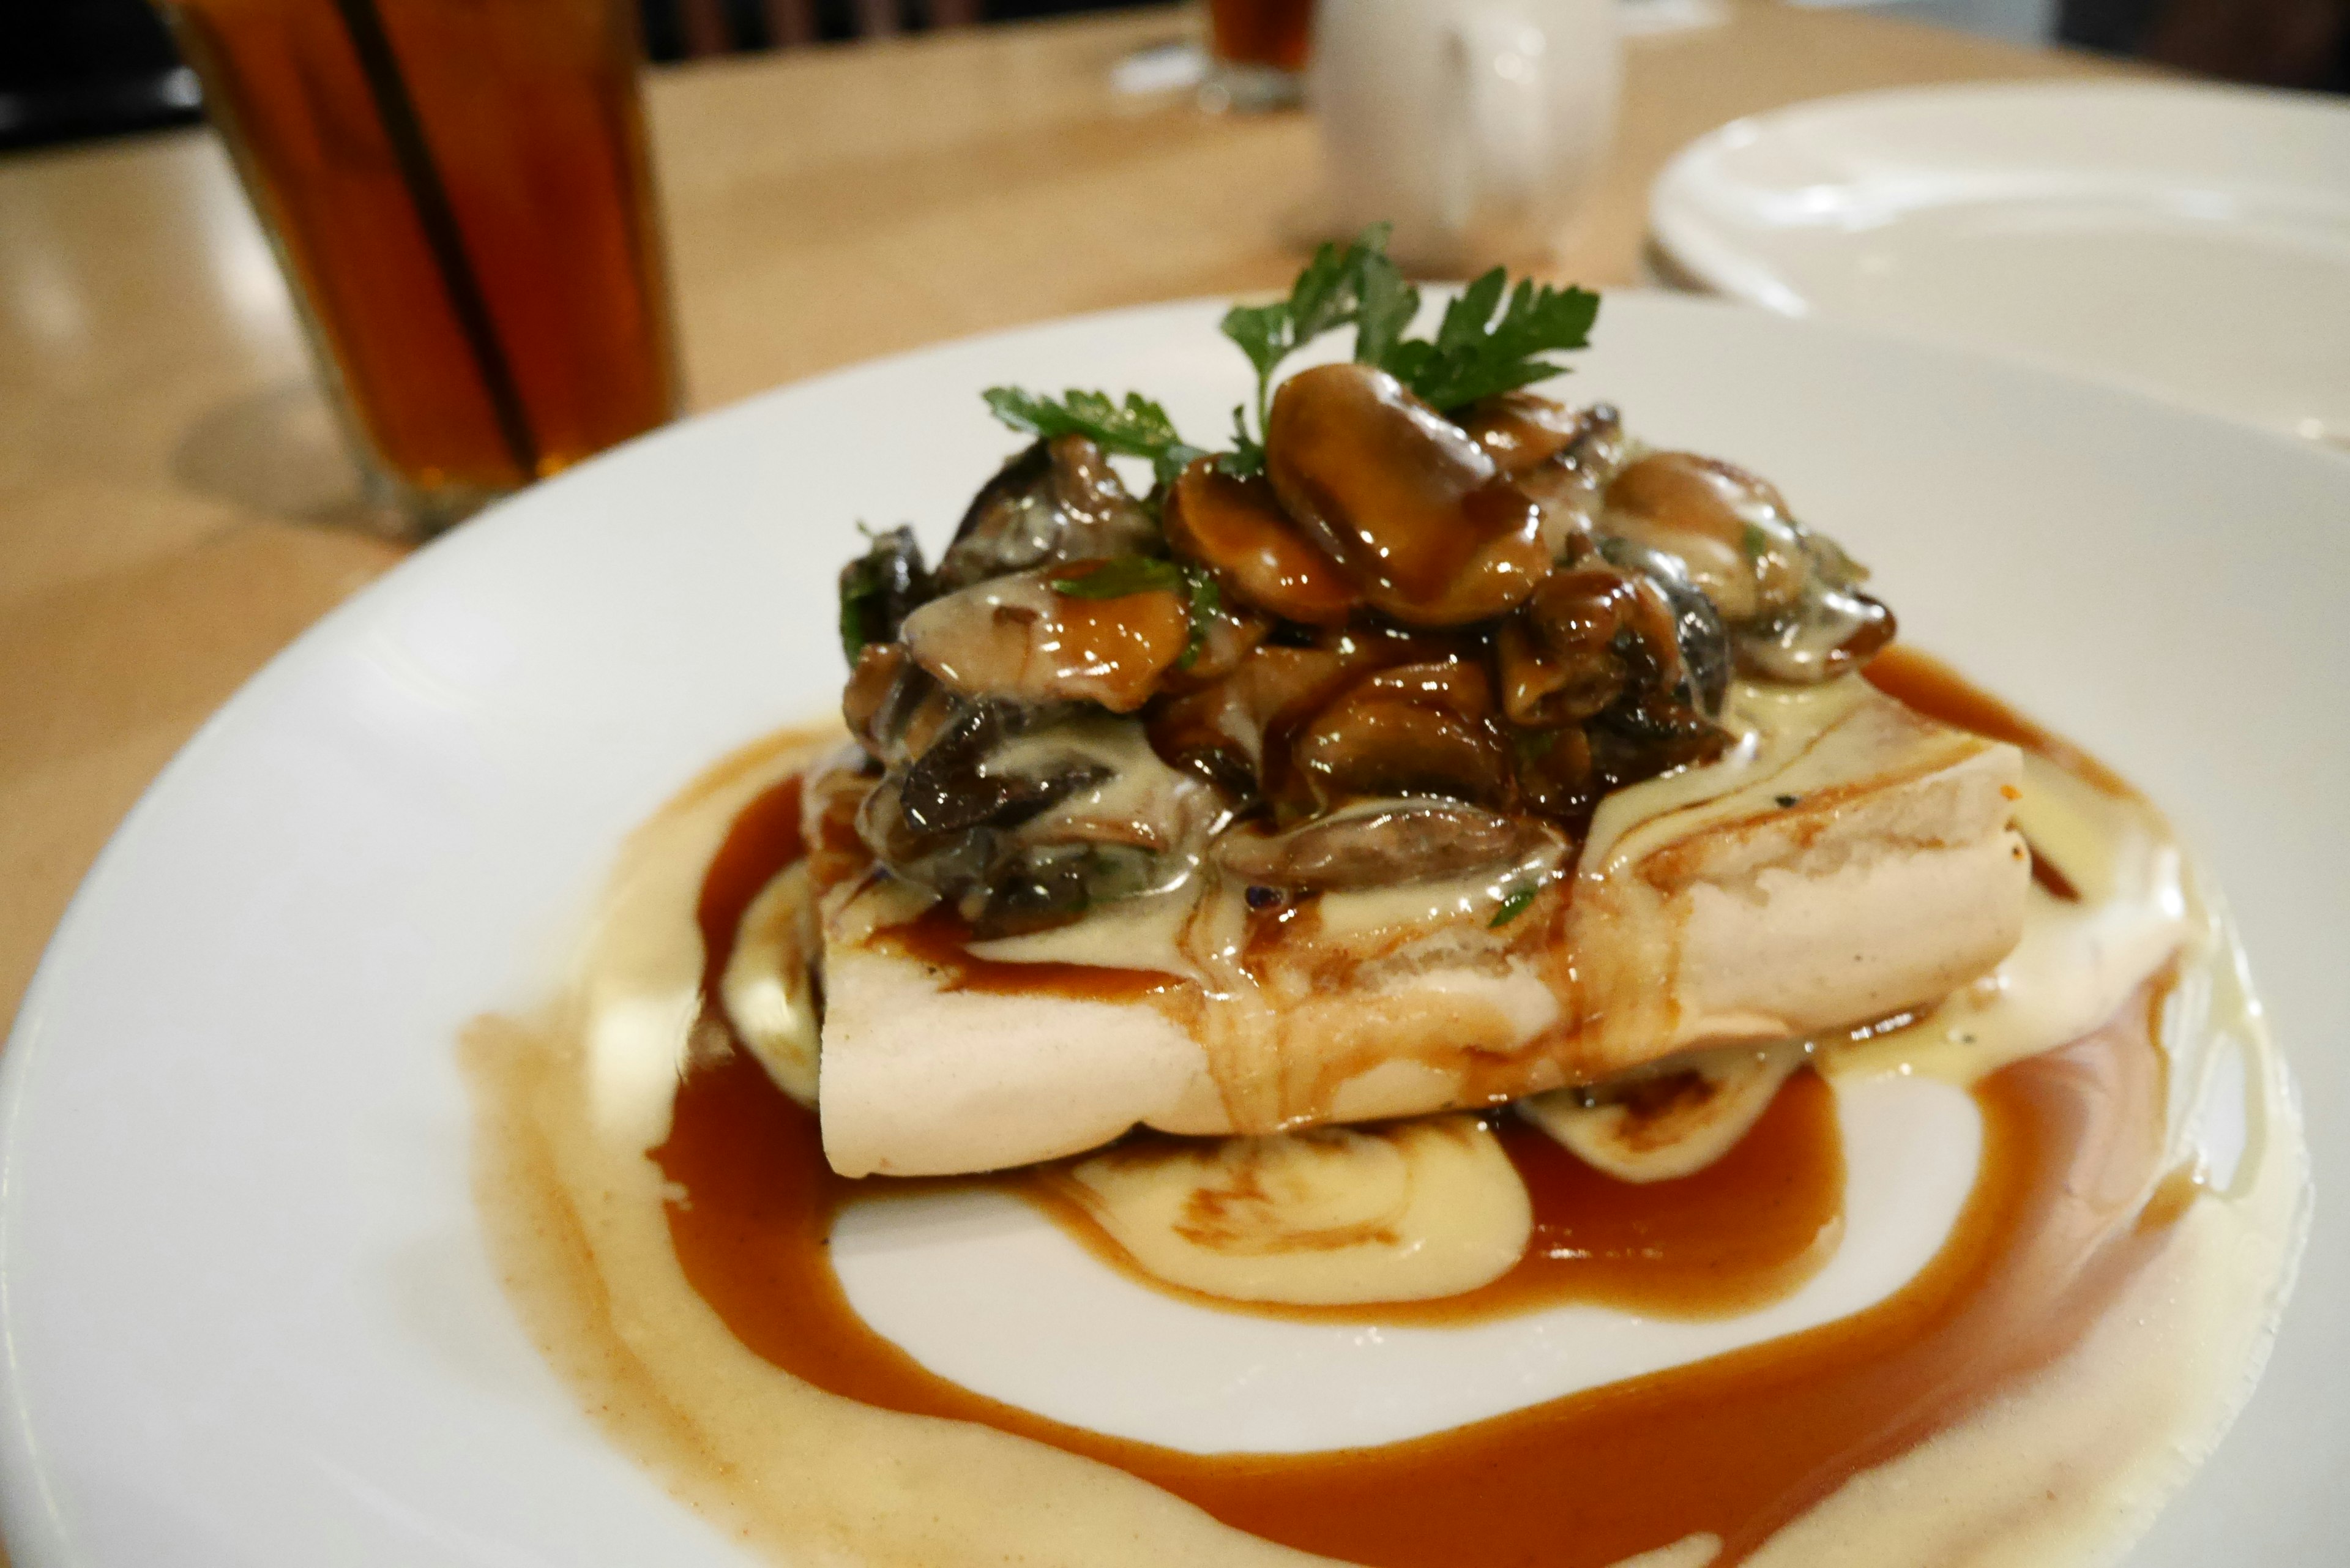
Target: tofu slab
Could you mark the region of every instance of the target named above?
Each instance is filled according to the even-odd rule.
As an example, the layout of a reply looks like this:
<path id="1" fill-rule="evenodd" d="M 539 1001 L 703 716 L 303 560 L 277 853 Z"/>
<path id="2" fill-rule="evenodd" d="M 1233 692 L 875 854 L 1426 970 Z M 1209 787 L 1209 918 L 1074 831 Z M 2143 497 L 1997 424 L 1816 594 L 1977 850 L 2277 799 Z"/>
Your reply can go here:
<path id="1" fill-rule="evenodd" d="M 1084 952 L 1178 977 L 1154 994 L 1123 998 L 966 989 L 952 966 L 924 961 L 875 930 L 874 892 L 843 888 L 827 908 L 819 1105 L 827 1158 L 842 1174 L 941 1175 L 1024 1165 L 1097 1147 L 1139 1124 L 1184 1134 L 1252 1133 L 1483 1105 L 1599 1078 L 1686 1050 L 1837 1030 L 1937 999 L 1995 966 L 2019 938 L 2031 864 L 2012 821 L 2022 766 L 2016 749 L 1928 722 L 1856 679 L 1805 691 L 1739 685 L 1725 717 L 1741 741 L 1724 762 L 1629 787 L 1605 801 L 1576 861 L 1503 928 L 1444 888 L 1329 898 L 1321 946 L 1277 952 L 1245 970 L 1216 959 L 1215 921 L 1239 890 L 1190 887 L 1159 909 L 1120 909 L 1105 928 L 1024 950 L 1034 958 Z"/>

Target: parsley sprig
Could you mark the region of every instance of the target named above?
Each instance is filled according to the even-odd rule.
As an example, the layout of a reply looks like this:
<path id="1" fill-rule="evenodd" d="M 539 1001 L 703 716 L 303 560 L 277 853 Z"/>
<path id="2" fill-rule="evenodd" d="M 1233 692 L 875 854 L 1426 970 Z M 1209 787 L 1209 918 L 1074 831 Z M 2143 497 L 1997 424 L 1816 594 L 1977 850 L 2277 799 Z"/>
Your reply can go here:
<path id="1" fill-rule="evenodd" d="M 1354 327 L 1353 359 L 1384 369 L 1440 411 L 1455 412 L 1484 398 L 1544 380 L 1568 369 L 1548 356 L 1586 347 L 1601 302 L 1594 292 L 1522 280 L 1513 287 L 1499 266 L 1480 276 L 1447 306 L 1432 339 L 1407 336 L 1422 303 L 1419 292 L 1385 254 L 1389 226 L 1375 223 L 1344 246 L 1329 242 L 1319 247 L 1284 298 L 1262 305 L 1232 306 L 1221 320 L 1221 331 L 1245 354 L 1257 376 L 1253 402 L 1234 408 L 1232 447 L 1216 459 L 1225 473 L 1245 477 L 1264 470 L 1263 438 L 1277 369 L 1291 355 L 1330 331 Z M 994 415 L 1009 427 L 1045 439 L 1071 433 L 1088 437 L 1107 452 L 1149 460 L 1163 490 L 1202 452 L 1183 441 L 1162 406 L 1131 390 L 1120 400 L 1105 392 L 1068 389 L 1058 399 L 1013 387 L 996 387 L 983 394 Z"/>
<path id="2" fill-rule="evenodd" d="M 1430 405 L 1448 413 L 1488 397 L 1563 374 L 1568 368 L 1543 357 L 1548 353 L 1586 348 L 1601 303 L 1598 295 L 1575 286 L 1561 289 L 1523 279 L 1512 290 L 1503 269 L 1496 267 L 1478 278 L 1447 306 L 1433 341 L 1412 339 L 1397 340 L 1375 360 Z"/>
<path id="3" fill-rule="evenodd" d="M 1373 296 L 1381 341 L 1392 341 L 1407 327 L 1418 306 L 1418 296 L 1384 254 L 1389 225 L 1372 224 L 1345 247 L 1325 242 L 1295 279 L 1287 298 L 1259 306 L 1235 306 L 1222 318 L 1221 330 L 1245 353 L 1258 375 L 1254 408 L 1260 440 L 1268 412 L 1274 371 L 1291 353 L 1329 331 L 1363 321 L 1366 300 Z M 1399 319 L 1393 313 L 1402 302 L 1398 286 L 1409 300 Z"/>
<path id="4" fill-rule="evenodd" d="M 1240 476 L 1260 472 L 1274 372 L 1284 358 L 1323 334 L 1351 325 L 1356 330 L 1353 358 L 1392 373 L 1417 396 L 1444 412 L 1455 411 L 1489 396 L 1549 379 L 1567 369 L 1547 355 L 1586 347 L 1599 307 L 1599 296 L 1576 287 L 1560 289 L 1523 279 L 1513 289 L 1499 266 L 1480 276 L 1447 306 L 1432 340 L 1407 337 L 1422 300 L 1386 253 L 1388 224 L 1368 227 L 1347 246 L 1325 244 L 1295 281 L 1287 298 L 1261 306 L 1234 307 L 1223 317 L 1221 330 L 1244 352 L 1257 374 L 1253 434 L 1243 410 L 1236 410 L 1234 450 L 1218 460 L 1224 471 Z"/>
<path id="5" fill-rule="evenodd" d="M 1183 442 L 1163 406 L 1129 390 L 1121 403 L 1104 392 L 1069 389 L 1058 400 L 1012 386 L 987 389 L 982 395 L 997 419 L 1011 428 L 1047 440 L 1070 433 L 1087 437 L 1107 452 L 1149 460 L 1160 484 L 1169 483 L 1202 452 Z"/>

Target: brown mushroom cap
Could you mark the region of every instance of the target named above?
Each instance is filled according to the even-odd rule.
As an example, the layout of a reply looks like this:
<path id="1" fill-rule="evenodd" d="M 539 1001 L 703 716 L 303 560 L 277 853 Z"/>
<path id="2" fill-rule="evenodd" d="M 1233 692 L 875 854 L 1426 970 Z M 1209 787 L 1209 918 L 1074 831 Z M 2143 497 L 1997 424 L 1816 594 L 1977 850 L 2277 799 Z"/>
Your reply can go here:
<path id="1" fill-rule="evenodd" d="M 1495 639 L 1502 705 L 1513 723 L 1544 728 L 1579 723 L 1597 715 L 1623 695 L 1635 672 L 1617 642 L 1627 632 L 1640 639 L 1649 663 L 1677 680 L 1680 663 L 1673 610 L 1659 590 L 1645 577 L 1602 565 L 1552 572 L 1525 604 L 1504 621 Z"/>
<path id="2" fill-rule="evenodd" d="M 1370 604 L 1399 620 L 1419 626 L 1456 626 L 1503 614 L 1525 597 L 1550 565 L 1537 507 L 1503 476 L 1479 444 L 1383 371 L 1354 363 L 1315 367 L 1288 379 L 1274 397 L 1266 431 L 1267 474 L 1284 508 L 1346 571 Z"/>
<path id="3" fill-rule="evenodd" d="M 1605 530 L 1674 556 L 1686 566 L 1693 582 L 1711 598 L 1725 621 L 1736 623 L 1776 613 L 1794 604 L 1809 575 L 1799 535 L 1778 492 L 1769 483 L 1730 463 L 1686 452 L 1653 452 L 1627 465 L 1607 488 Z"/>
<path id="4" fill-rule="evenodd" d="M 1467 410 L 1459 421 L 1462 430 L 1488 453 L 1503 476 L 1515 478 L 1552 460 L 1603 426 L 1613 428 L 1617 422 L 1616 410 L 1606 404 L 1573 409 L 1525 390 L 1512 390 L 1482 400 Z"/>
<path id="5" fill-rule="evenodd" d="M 1327 554 L 1305 535 L 1283 510 L 1270 483 L 1261 477 L 1239 478 L 1219 472 L 1212 459 L 1201 458 L 1186 468 L 1170 490 L 1162 524 L 1172 550 L 1211 569 L 1227 593 L 1239 601 L 1295 622 L 1318 626 L 1342 625 L 1363 597 Z"/>
<path id="6" fill-rule="evenodd" d="M 1252 798 L 1263 792 L 1269 735 L 1282 735 L 1322 705 L 1352 674 L 1337 653 L 1317 649 L 1260 645 L 1250 652 L 1229 675 L 1197 691 L 1172 697 L 1154 705 L 1149 718 L 1150 742 L 1161 756 L 1215 780 L 1236 798 Z"/>
<path id="7" fill-rule="evenodd" d="M 1147 701 L 1189 645 L 1191 621 L 1187 601 L 1170 589 L 1150 588 L 1113 597 L 1091 598 L 1058 593 L 1054 581 L 1080 579 L 1103 563 L 1080 562 L 990 579 L 930 602 L 908 617 L 901 630 L 908 652 L 921 668 L 962 696 L 1003 699 L 1030 704 L 1070 701 L 1094 701 L 1115 712 L 1130 712 Z"/>
<path id="8" fill-rule="evenodd" d="M 1291 747 L 1293 763 L 1323 809 L 1364 797 L 1440 796 L 1505 810 L 1513 795 L 1508 754 L 1490 717 L 1493 705 L 1489 678 L 1481 663 L 1456 659 L 1385 669 L 1361 679 L 1300 728 Z"/>

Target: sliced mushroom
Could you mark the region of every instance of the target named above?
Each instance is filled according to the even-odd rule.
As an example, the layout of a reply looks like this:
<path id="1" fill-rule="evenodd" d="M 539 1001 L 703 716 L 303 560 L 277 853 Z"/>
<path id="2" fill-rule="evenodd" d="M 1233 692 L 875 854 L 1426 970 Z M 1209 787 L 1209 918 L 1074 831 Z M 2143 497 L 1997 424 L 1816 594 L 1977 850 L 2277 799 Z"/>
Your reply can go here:
<path id="1" fill-rule="evenodd" d="M 1191 642 L 1166 681 L 1168 691 L 1190 691 L 1231 674 L 1274 630 L 1273 619 L 1258 609 L 1221 601 L 1210 607 L 1191 605 Z"/>
<path id="2" fill-rule="evenodd" d="M 839 599 L 844 639 L 854 649 L 896 640 L 905 616 L 933 595 L 933 585 L 910 527 L 903 525 L 872 536 L 867 554 L 851 560 L 840 572 Z"/>
<path id="3" fill-rule="evenodd" d="M 1588 436 L 1596 425 L 1617 423 L 1616 410 L 1604 404 L 1572 410 L 1555 401 L 1524 390 L 1513 390 L 1487 398 L 1471 406 L 1460 420 L 1461 430 L 1487 452 L 1503 475 L 1514 478 L 1553 460 Z"/>
<path id="4" fill-rule="evenodd" d="M 911 659 L 962 696 L 1035 703 L 1087 700 L 1121 713 L 1139 707 L 1190 646 L 1191 620 L 1187 600 L 1170 588 L 1149 588 L 1107 598 L 1057 591 L 1054 583 L 1082 583 L 1097 564 L 1075 563 L 997 577 L 933 600 L 908 618 L 902 632 Z"/>
<path id="5" fill-rule="evenodd" d="M 1268 645 L 1256 648 L 1226 677 L 1208 686 L 1155 705 L 1149 719 L 1151 741 L 1159 754 L 1214 782 L 1236 801 L 1250 801 L 1263 792 L 1268 735 L 1280 735 L 1321 706 L 1352 677 L 1340 655 L 1326 649 Z"/>
<path id="6" fill-rule="evenodd" d="M 999 576 L 1045 565 L 1150 552 L 1157 548 L 1157 529 L 1096 444 L 1082 437 L 1066 436 L 1035 443 L 1014 458 L 978 493 L 934 575 L 938 587 L 948 592 Z"/>
<path id="7" fill-rule="evenodd" d="M 1541 511 L 1544 548 L 1555 562 L 1569 562 L 1586 552 L 1606 487 L 1627 460 L 1630 446 L 1615 407 L 1603 403 L 1574 409 L 1522 390 L 1501 394 L 1476 404 L 1462 420 L 1463 428 L 1492 456 L 1500 472 L 1527 494 Z"/>
<path id="8" fill-rule="evenodd" d="M 868 754 L 886 766 L 898 766 L 920 754 L 960 710 L 960 700 L 909 658 L 903 642 L 868 645 L 860 653 L 844 691 L 843 714 L 847 726 Z"/>
<path id="9" fill-rule="evenodd" d="M 1363 365 L 1343 364 L 1307 369 L 1284 382 L 1273 403 L 1266 436 L 1267 475 L 1284 508 L 1346 572 L 1371 606 L 1415 627 L 1461 625 L 1503 614 L 1525 598 L 1550 564 L 1539 510 L 1524 493 L 1500 474 L 1486 450 L 1386 373 Z"/>
<path id="10" fill-rule="evenodd" d="M 1222 472 L 1205 457 L 1191 464 L 1172 485 L 1162 522 L 1170 546 L 1179 555 L 1210 567 L 1231 597 L 1292 621 L 1318 626 L 1340 626 L 1363 599 L 1328 554 L 1306 536 L 1284 513 L 1270 483 L 1261 477 L 1237 478 Z"/>
<path id="11" fill-rule="evenodd" d="M 1524 604 L 1502 623 L 1495 649 L 1503 709 L 1513 723 L 1528 728 L 1550 728 L 1585 722 L 1619 701 L 1634 679 L 1643 643 L 1650 666 L 1665 660 L 1677 675 L 1679 662 L 1673 612 L 1661 592 L 1645 577 L 1603 565 L 1553 572 Z"/>
<path id="12" fill-rule="evenodd" d="M 1752 674 L 1792 683 L 1809 683 L 1830 680 L 1861 667 L 1895 639 L 1898 622 L 1889 607 L 1867 594 L 1847 587 L 1835 587 L 1815 577 L 1793 609 L 1761 624 L 1742 628 L 1731 641 L 1739 665 Z"/>
<path id="13" fill-rule="evenodd" d="M 1632 462 L 1607 487 L 1602 531 L 1675 556 L 1728 623 L 1740 623 L 1785 611 L 1796 604 L 1810 572 L 1801 535 L 1777 491 L 1768 483 L 1729 463 L 1684 452 L 1659 452 Z"/>
<path id="14" fill-rule="evenodd" d="M 1222 799 L 1194 777 L 1169 767 L 1153 753 L 1140 722 L 1076 705 L 1045 709 L 967 702 L 927 752 L 872 786 L 857 813 L 858 834 L 889 871 L 949 898 L 979 935 L 1005 935 L 1071 919 L 1091 904 L 1171 884 L 1189 874 L 1198 847 L 1229 815 Z"/>
<path id="15" fill-rule="evenodd" d="M 1098 782 L 1104 770 L 1081 757 L 1058 769 L 988 767 L 992 757 L 1038 722 L 1037 713 L 1002 702 L 973 703 L 895 779 L 898 812 L 904 826 L 916 839 L 930 840 L 977 827 L 1010 828 L 1028 820 L 1059 801 Z M 903 855 L 899 842 L 883 851 Z"/>
<path id="16" fill-rule="evenodd" d="M 1503 809 L 1511 805 L 1513 778 L 1508 754 L 1492 722 L 1490 684 L 1482 665 L 1455 660 L 1385 670 L 1357 681 L 1301 727 L 1290 749 L 1294 763 L 1322 809 L 1366 797 L 1438 796 Z"/>
<path id="17" fill-rule="evenodd" d="M 1409 800 L 1371 802 L 1337 811 L 1285 832 L 1270 833 L 1253 827 L 1233 830 L 1218 838 L 1213 856 L 1228 876 L 1251 885 L 1304 891 L 1341 890 L 1440 880 L 1521 861 L 1549 836 L 1536 824 L 1464 805 Z"/>

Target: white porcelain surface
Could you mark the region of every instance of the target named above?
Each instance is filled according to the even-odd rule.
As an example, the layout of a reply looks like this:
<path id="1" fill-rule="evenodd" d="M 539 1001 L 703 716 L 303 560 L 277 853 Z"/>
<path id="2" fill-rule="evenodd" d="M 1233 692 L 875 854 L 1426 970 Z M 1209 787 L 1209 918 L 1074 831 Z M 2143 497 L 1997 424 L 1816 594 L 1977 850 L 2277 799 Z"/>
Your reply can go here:
<path id="1" fill-rule="evenodd" d="M 602 1441 L 514 1325 L 484 1259 L 466 1194 L 466 1117 L 452 1042 L 467 1016 L 544 995 L 618 839 L 708 758 L 834 700 L 830 578 L 858 521 L 918 520 L 936 542 L 1009 441 L 975 397 L 993 382 L 1146 388 L 1201 436 L 1222 429 L 1246 372 L 1201 304 L 1121 313 L 948 347 L 781 391 L 644 441 L 530 492 L 432 548 L 327 619 L 233 701 L 168 771 L 107 851 L 57 936 L 0 1065 L 0 1503 L 19 1568 L 740 1564 L 740 1555 Z M 1910 635 L 2097 749 L 2173 807 L 2233 896 L 2275 1021 L 2306 1086 L 2321 1192 L 2337 1190 L 2349 1118 L 2350 836 L 2340 829 L 2350 680 L 2350 460 L 2032 369 L 1696 301 L 1615 296 L 1570 391 L 1619 400 L 1643 432 L 1752 463 L 1875 565 Z M 2324 1199 L 2299 1304 L 2243 1424 L 2133 1561 L 2156 1568 L 2231 1562 L 2320 1568 L 2350 1556 L 2350 1522 L 2332 1497 L 2350 1461 L 2350 1364 L 2338 1353 L 2350 1287 L 2350 1224 Z M 1105 1418 L 1171 1435 L 1140 1390 Z"/>
<path id="2" fill-rule="evenodd" d="M 2162 82 L 1981 85 L 1873 92 L 1798 105 L 1723 127 L 1677 155 L 1652 191 L 1651 226 L 1669 260 L 1704 286 L 1789 314 L 1819 313 L 2035 357 L 2116 379 L 2226 415 L 2350 445 L 2350 104 L 2309 95 Z"/>
<path id="3" fill-rule="evenodd" d="M 847 1295 L 860 1315 L 932 1370 L 987 1395 L 1072 1424 L 1199 1453 L 1309 1450 L 1399 1441 L 1829 1323 L 1889 1296 L 1928 1263 L 1957 1220 L 1977 1169 L 1981 1122 L 1969 1096 L 1938 1081 L 1889 1075 L 1838 1087 L 1847 1170 L 1844 1236 L 1822 1271 L 1780 1303 L 1731 1319 L 1667 1323 L 1597 1307 L 1567 1307 L 1452 1328 L 1321 1324 L 1197 1309 L 1110 1271 L 1030 1207 L 1004 1195 L 978 1192 L 853 1207 L 836 1230 L 831 1251 Z"/>

